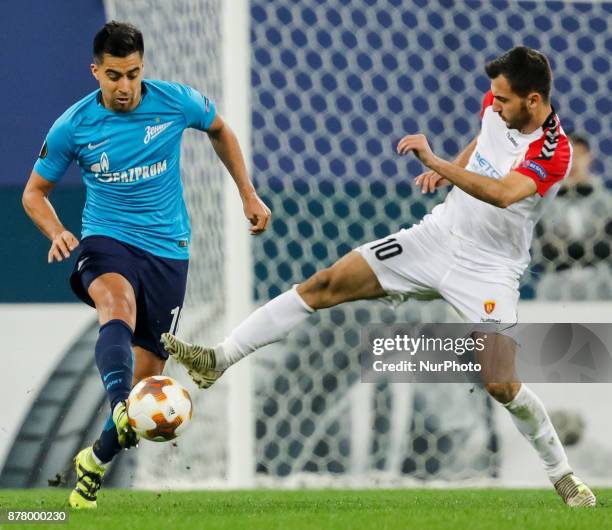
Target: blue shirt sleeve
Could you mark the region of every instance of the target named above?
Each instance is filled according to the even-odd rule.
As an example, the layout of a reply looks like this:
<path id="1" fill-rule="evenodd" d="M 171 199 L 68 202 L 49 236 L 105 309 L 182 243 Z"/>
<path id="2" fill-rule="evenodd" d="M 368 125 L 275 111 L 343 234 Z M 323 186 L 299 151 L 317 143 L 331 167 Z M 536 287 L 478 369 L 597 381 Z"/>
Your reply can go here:
<path id="1" fill-rule="evenodd" d="M 202 131 L 206 131 L 212 123 L 216 114 L 216 108 L 214 102 L 196 90 L 188 86 L 183 86 L 184 94 L 183 108 L 187 123 L 187 127 L 194 128 Z"/>
<path id="2" fill-rule="evenodd" d="M 70 133 L 68 123 L 60 118 L 54 124 L 49 131 L 46 138 L 38 158 L 34 166 L 35 171 L 48 181 L 57 182 L 61 179 L 74 158 L 74 151 L 73 142 Z"/>

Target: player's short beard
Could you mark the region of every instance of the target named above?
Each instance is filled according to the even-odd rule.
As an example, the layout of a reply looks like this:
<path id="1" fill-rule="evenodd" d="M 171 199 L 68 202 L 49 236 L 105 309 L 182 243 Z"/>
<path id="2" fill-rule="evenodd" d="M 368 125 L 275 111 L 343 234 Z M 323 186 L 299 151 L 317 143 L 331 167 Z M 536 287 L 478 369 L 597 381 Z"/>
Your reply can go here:
<path id="1" fill-rule="evenodd" d="M 130 112 L 133 101 L 133 98 L 130 98 L 127 103 L 128 104 L 123 105 L 117 101 L 113 100 L 112 110 L 119 113 L 125 113 Z"/>
<path id="2" fill-rule="evenodd" d="M 514 129 L 520 132 L 527 126 L 531 119 L 531 116 L 528 110 L 527 105 L 525 100 L 522 100 L 519 111 L 517 116 L 512 119 L 512 120 L 507 122 L 507 127 L 510 129 Z"/>

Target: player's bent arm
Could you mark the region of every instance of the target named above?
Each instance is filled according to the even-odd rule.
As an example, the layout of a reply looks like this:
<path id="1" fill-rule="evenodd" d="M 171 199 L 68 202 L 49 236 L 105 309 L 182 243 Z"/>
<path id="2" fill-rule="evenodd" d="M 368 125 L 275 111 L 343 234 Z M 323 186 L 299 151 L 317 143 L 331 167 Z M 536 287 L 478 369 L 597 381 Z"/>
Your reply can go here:
<path id="1" fill-rule="evenodd" d="M 227 123 L 217 114 L 207 131 L 212 145 L 217 155 L 223 163 L 232 177 L 236 185 L 243 203 L 245 216 L 251 223 L 251 233 L 256 234 L 266 230 L 271 214 L 269 209 L 258 196 L 249 176 L 241 149 L 236 136 Z"/>
<path id="2" fill-rule="evenodd" d="M 415 185 L 421 189 L 422 193 L 433 192 L 438 188 L 451 185 L 451 182 L 439 175 L 435 171 L 431 170 L 417 176 L 415 180 Z M 457 157 L 453 160 L 453 164 L 462 167 L 466 167 L 472 154 L 476 147 L 478 136 L 476 136 Z"/>
<path id="3" fill-rule="evenodd" d="M 500 179 L 496 179 L 478 174 L 459 167 L 449 162 L 436 157 L 429 165 L 430 168 L 470 195 L 485 202 L 501 208 L 505 208 L 536 193 L 537 187 L 534 180 L 516 171 L 511 171 Z"/>
<path id="4" fill-rule="evenodd" d="M 403 155 L 413 152 L 426 166 L 464 191 L 476 198 L 501 208 L 506 208 L 512 204 L 536 193 L 538 187 L 532 179 L 516 171 L 512 171 L 499 180 L 473 172 L 438 157 L 432 151 L 426 138 L 422 133 L 414 135 L 408 135 L 401 139 L 397 147 L 398 154 Z"/>
<path id="5" fill-rule="evenodd" d="M 33 170 L 27 183 L 22 196 L 22 204 L 27 214 L 46 237 L 53 241 L 49 252 L 48 261 L 50 262 L 54 259 L 60 260 L 69 257 L 71 251 L 78 246 L 78 240 L 63 226 L 48 197 L 54 186 L 52 182 L 45 179 Z"/>

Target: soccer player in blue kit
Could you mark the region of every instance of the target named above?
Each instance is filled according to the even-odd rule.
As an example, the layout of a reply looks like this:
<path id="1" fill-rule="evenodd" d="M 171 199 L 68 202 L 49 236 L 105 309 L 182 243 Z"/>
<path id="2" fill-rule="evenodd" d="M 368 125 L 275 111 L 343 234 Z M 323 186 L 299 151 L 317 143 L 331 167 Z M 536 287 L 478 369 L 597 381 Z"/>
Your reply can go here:
<path id="1" fill-rule="evenodd" d="M 95 349 L 96 362 L 111 405 L 111 413 L 102 433 L 93 446 L 83 449 L 75 458 L 77 482 L 68 499 L 73 508 L 95 508 L 97 495 L 106 466 L 121 449 L 135 445 L 139 439 L 128 423 L 125 401 L 133 385 L 145 377 L 161 374 L 168 356 L 160 340 L 160 335 L 175 326 L 183 303 L 187 277 L 190 239 L 190 228 L 180 176 L 180 149 L 183 130 L 193 128 L 206 132 L 218 157 L 228 169 L 239 191 L 252 234 L 265 231 L 271 212 L 258 196 L 249 178 L 241 150 L 235 135 L 217 112 L 213 102 L 192 88 L 178 83 L 143 79 L 144 44 L 141 32 L 132 25 L 113 21 L 106 24 L 94 37 L 92 73 L 101 87 L 77 102 L 62 114 L 50 129 L 23 194 L 23 205 L 28 215 L 52 243 L 48 255 L 49 262 L 66 260 L 77 247 L 80 251 L 70 281 L 72 289 L 80 299 L 96 308 L 101 327 Z M 74 159 L 80 167 L 87 192 L 81 242 L 63 226 L 47 197 Z"/>

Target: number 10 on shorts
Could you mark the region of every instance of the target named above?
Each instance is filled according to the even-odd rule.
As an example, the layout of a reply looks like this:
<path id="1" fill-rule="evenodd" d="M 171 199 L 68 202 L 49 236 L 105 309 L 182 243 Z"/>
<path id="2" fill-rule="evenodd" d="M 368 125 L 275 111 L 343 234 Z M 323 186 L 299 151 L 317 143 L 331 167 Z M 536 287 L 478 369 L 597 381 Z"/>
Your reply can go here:
<path id="1" fill-rule="evenodd" d="M 171 327 L 170 325 L 169 333 L 175 335 L 177 333 L 181 315 L 181 310 L 183 309 L 179 306 L 176 306 L 171 312 L 172 318 Z"/>
<path id="2" fill-rule="evenodd" d="M 401 254 L 403 250 L 400 244 L 396 242 L 396 238 L 391 237 L 384 240 L 370 247 L 371 250 L 375 250 L 375 255 L 378 260 L 383 261 L 391 258 Z"/>

